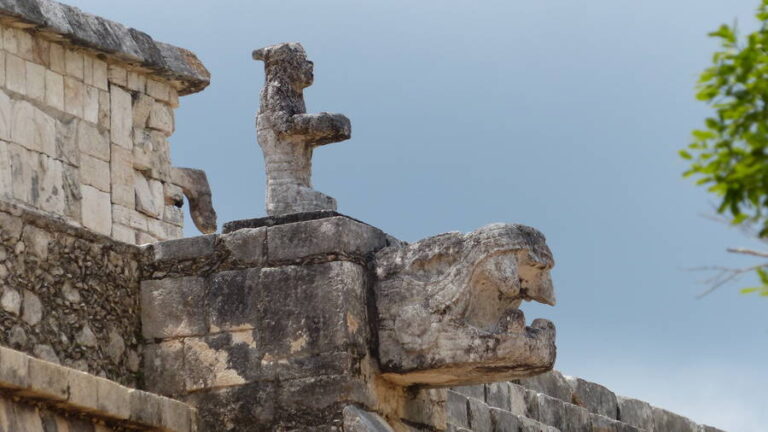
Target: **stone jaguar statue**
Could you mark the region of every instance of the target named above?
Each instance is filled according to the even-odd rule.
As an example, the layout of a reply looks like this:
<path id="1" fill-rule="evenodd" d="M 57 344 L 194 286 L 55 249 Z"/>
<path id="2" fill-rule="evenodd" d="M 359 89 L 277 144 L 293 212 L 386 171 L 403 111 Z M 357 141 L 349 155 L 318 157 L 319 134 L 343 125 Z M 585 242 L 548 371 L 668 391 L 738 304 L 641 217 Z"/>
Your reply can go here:
<path id="1" fill-rule="evenodd" d="M 526 327 L 524 313 L 517 308 L 524 299 L 554 305 L 555 298 L 549 271 L 555 263 L 543 235 L 535 229 L 521 225 L 493 224 L 467 234 L 449 233 L 433 237 L 411 244 L 390 246 L 378 252 L 375 258 L 376 280 L 374 284 L 378 314 L 379 357 L 384 377 L 398 384 L 461 385 L 527 376 L 552 369 L 555 358 L 555 329 L 551 322 L 539 318 Z"/>

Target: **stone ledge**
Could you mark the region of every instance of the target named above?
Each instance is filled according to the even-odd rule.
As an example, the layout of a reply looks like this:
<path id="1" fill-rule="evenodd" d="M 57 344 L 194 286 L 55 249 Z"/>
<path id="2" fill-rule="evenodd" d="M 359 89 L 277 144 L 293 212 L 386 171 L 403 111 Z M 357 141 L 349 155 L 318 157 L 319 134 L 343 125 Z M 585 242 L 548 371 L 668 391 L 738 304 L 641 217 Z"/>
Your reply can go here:
<path id="1" fill-rule="evenodd" d="M 197 420 L 197 410 L 181 402 L 135 389 L 128 388 L 109 380 L 34 358 L 21 352 L 0 347 L 0 390 L 20 399 L 41 402 L 56 409 L 78 413 L 112 422 L 117 421 L 129 425 L 172 432 L 191 432 L 196 430 Z"/>
<path id="2" fill-rule="evenodd" d="M 0 215 L 5 214 L 18 218 L 24 223 L 30 224 L 40 228 L 47 229 L 54 232 L 58 232 L 98 244 L 109 243 L 113 245 L 116 251 L 123 253 L 134 254 L 138 257 L 141 250 L 139 246 L 134 245 L 122 242 L 105 235 L 97 233 L 86 228 L 76 225 L 60 216 L 55 215 L 18 203 L 14 203 L 0 199 Z"/>
<path id="3" fill-rule="evenodd" d="M 0 0 L 0 14 L 10 21 L 53 35 L 72 44 L 106 54 L 117 61 L 150 69 L 157 75 L 172 81 L 176 84 L 181 95 L 199 92 L 210 84 L 210 74 L 196 56 L 186 49 L 155 41 L 145 33 L 110 20 L 85 13 L 77 8 L 50 0 Z"/>

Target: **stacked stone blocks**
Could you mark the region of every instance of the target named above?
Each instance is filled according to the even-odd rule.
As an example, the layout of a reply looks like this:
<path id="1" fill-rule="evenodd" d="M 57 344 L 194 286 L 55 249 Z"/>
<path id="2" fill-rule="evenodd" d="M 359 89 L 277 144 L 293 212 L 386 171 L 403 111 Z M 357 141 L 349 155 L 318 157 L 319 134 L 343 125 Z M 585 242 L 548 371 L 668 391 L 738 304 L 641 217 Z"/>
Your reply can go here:
<path id="1" fill-rule="evenodd" d="M 181 190 L 171 182 L 171 168 L 168 138 L 174 131 L 174 108 L 178 106 L 178 94 L 175 87 L 151 74 L 148 69 L 130 68 L 103 55 L 54 40 L 46 33 L 38 33 L 15 27 L 16 23 L 7 21 L 0 28 L 0 165 L 0 199 L 22 203 L 55 215 L 63 216 L 70 222 L 129 243 L 145 243 L 182 237 Z"/>

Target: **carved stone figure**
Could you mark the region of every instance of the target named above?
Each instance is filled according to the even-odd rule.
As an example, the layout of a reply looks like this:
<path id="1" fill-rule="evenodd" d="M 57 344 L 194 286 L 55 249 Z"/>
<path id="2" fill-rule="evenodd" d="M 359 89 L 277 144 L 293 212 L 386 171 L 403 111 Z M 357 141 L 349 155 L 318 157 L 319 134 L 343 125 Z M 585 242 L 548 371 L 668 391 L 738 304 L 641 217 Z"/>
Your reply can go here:
<path id="1" fill-rule="evenodd" d="M 273 216 L 293 213 L 336 209 L 336 201 L 332 198 L 311 188 L 311 160 L 314 147 L 350 139 L 351 127 L 349 119 L 343 115 L 323 112 L 315 114 L 307 114 L 302 91 L 313 83 L 313 63 L 307 59 L 303 47 L 298 43 L 283 43 L 254 50 L 253 59 L 264 61 L 266 82 L 261 94 L 261 106 L 256 120 L 258 141 L 264 154 L 267 178 L 266 209 L 268 215 Z"/>
<path id="2" fill-rule="evenodd" d="M 543 235 L 535 229 L 519 225 L 493 224 L 467 234 L 449 233 L 436 236 L 411 244 L 390 246 L 376 253 L 376 280 L 374 284 L 378 315 L 379 356 L 384 377 L 398 384 L 457 385 L 518 378 L 550 370 L 553 366 L 556 354 L 554 325 L 548 320 L 538 319 L 526 327 L 523 312 L 517 309 L 523 300 L 555 305 L 555 298 L 549 272 L 555 262 Z"/>
<path id="3" fill-rule="evenodd" d="M 212 204 L 212 196 L 207 177 L 204 171 L 198 169 L 186 168 L 172 167 L 171 175 L 173 183 L 180 187 L 188 200 L 190 208 L 190 214 L 196 227 L 204 234 L 209 234 L 215 232 L 217 228 L 217 215 Z"/>

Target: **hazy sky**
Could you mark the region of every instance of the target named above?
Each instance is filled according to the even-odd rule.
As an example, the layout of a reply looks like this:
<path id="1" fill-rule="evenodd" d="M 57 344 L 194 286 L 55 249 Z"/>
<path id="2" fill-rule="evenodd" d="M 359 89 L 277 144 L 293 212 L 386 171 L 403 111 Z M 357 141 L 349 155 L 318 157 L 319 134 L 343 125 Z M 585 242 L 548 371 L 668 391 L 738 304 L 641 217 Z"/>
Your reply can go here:
<path id="1" fill-rule="evenodd" d="M 451 230 L 468 231 L 494 221 L 526 223 L 545 232 L 558 264 L 553 272 L 559 304 L 554 308 L 531 304 L 523 307 L 529 321 L 538 316 L 554 320 L 558 330 L 558 370 L 595 381 L 619 393 L 638 398 L 730 431 L 764 431 L 767 423 L 768 300 L 739 294 L 735 285 L 696 301 L 704 276 L 684 269 L 708 264 L 749 265 L 754 261 L 725 254 L 725 247 L 751 244 L 739 232 L 701 216 L 711 213 L 713 199 L 680 175 L 686 165 L 675 155 L 707 114 L 707 108 L 694 100 L 694 83 L 717 45 L 705 33 L 737 18 L 746 29 L 754 26 L 751 15 L 759 0 L 426 1 L 289 1 L 69 0 L 69 4 L 140 29 L 157 39 L 194 50 L 212 72 L 212 85 L 200 94 L 182 98 L 171 148 L 175 165 L 205 168 L 211 181 L 220 222 L 263 215 L 264 165 L 255 137 L 254 120 L 264 66 L 250 59 L 250 50 L 282 41 L 302 41 L 315 65 L 315 85 L 306 91 L 308 110 L 344 112 L 352 121 L 353 139 L 316 150 L 313 181 L 317 189 L 337 198 L 341 211 L 409 241 Z M 188 219 L 187 235 L 197 235 Z"/>

